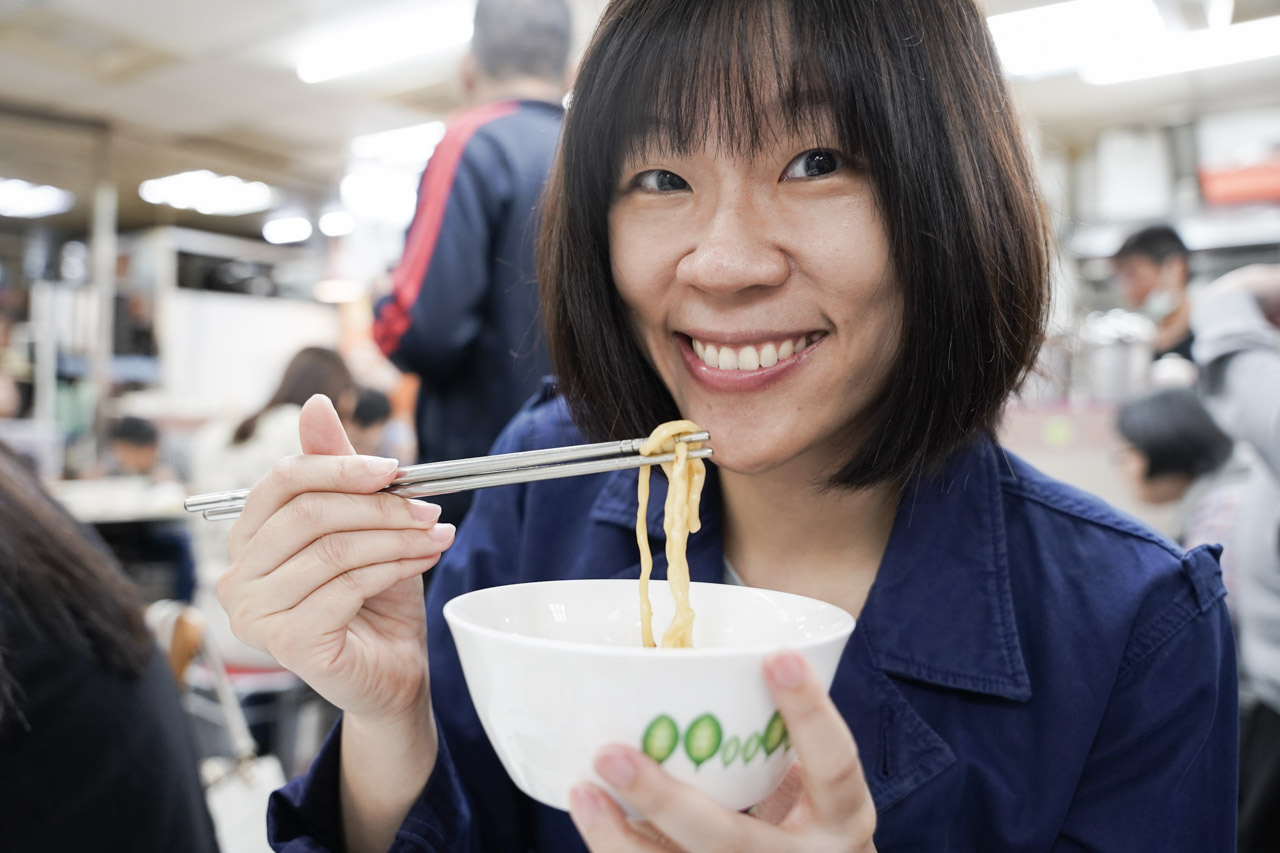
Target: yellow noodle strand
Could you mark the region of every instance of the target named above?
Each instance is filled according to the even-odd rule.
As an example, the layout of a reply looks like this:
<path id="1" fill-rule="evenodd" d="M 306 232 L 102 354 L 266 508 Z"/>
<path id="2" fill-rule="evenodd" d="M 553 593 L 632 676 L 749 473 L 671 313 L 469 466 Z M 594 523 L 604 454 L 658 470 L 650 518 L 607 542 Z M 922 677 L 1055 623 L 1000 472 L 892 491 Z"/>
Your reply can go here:
<path id="1" fill-rule="evenodd" d="M 701 430 L 692 421 L 682 420 L 662 424 L 650 435 L 640 450 L 641 455 L 675 453 L 675 462 L 662 465 L 669 481 L 665 510 L 664 526 L 668 567 L 668 585 L 675 602 L 675 614 L 662 640 L 662 647 L 691 647 L 694 612 L 689 601 L 689 571 L 686 553 L 688 535 L 700 529 L 699 507 L 702 488 L 705 481 L 705 466 L 701 459 L 688 459 L 688 451 L 701 447 L 701 443 L 674 442 L 676 436 Z M 637 538 L 641 553 L 640 605 L 642 621 L 642 643 L 653 647 L 652 612 L 648 594 L 648 582 L 652 567 L 652 558 L 648 544 L 646 520 L 649 489 L 648 466 L 641 469 L 638 491 Z"/>

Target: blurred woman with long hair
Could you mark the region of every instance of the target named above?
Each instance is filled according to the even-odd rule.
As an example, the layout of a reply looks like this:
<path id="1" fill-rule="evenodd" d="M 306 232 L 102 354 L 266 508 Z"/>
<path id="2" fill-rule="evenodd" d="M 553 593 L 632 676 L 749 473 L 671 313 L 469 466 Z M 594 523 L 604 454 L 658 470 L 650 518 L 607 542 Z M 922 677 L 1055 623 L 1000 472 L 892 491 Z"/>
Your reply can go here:
<path id="1" fill-rule="evenodd" d="M 249 487 L 279 459 L 301 453 L 297 427 L 302 405 L 317 393 L 329 398 L 344 418 L 353 410 L 359 389 L 340 353 L 325 347 L 306 347 L 290 360 L 275 391 L 263 406 L 243 420 L 215 422 L 202 430 L 195 439 L 192 455 L 192 488 L 197 492 L 215 492 Z M 227 663 L 233 667 L 277 669 L 275 659 L 238 641 L 230 631 L 227 615 L 215 597 L 216 582 L 230 565 L 224 527 L 197 521 L 193 526 L 197 568 L 196 606 L 204 613 L 212 641 L 217 643 Z"/>
<path id="2" fill-rule="evenodd" d="M 0 443 L 0 850 L 56 852 L 66 850 L 216 852 L 216 842 L 196 770 L 194 750 L 171 674 L 145 626 L 137 590 L 113 562 L 47 494 L 20 457 Z"/>

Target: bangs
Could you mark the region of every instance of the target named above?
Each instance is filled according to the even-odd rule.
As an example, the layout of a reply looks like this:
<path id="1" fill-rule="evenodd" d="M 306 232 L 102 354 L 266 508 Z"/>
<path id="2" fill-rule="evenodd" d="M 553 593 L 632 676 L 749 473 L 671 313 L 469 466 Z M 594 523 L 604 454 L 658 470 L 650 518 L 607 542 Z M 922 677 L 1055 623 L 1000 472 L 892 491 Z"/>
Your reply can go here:
<path id="1" fill-rule="evenodd" d="M 706 0 L 694 3 L 636 5 L 634 14 L 614 20 L 612 62 L 593 99 L 595 105 L 608 105 L 606 114 L 592 117 L 597 127 L 606 128 L 606 145 L 615 166 L 643 153 L 684 156 L 711 140 L 734 157 L 754 153 L 784 136 L 829 144 L 834 133 L 844 153 L 855 157 L 861 153 L 848 122 L 850 105 L 837 104 L 828 68 L 824 66 L 820 23 L 813 4 L 787 4 L 769 0 Z"/>

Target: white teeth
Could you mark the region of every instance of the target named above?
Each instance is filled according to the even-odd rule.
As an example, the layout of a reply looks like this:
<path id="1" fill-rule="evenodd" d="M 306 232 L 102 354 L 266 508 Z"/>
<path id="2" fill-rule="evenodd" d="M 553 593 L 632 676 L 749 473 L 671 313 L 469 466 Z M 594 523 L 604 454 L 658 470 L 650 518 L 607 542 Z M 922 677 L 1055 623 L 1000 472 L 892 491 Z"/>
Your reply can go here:
<path id="1" fill-rule="evenodd" d="M 778 360 L 778 352 L 773 343 L 767 343 L 761 348 L 759 358 L 759 365 L 766 368 L 774 366 Z"/>
<path id="2" fill-rule="evenodd" d="M 751 371 L 771 367 L 805 350 L 819 339 L 821 334 L 812 336 L 804 335 L 780 343 L 770 342 L 759 345 L 746 345 L 738 348 L 722 345 L 718 345 L 690 338 L 692 348 L 697 357 L 710 367 L 728 371 Z"/>

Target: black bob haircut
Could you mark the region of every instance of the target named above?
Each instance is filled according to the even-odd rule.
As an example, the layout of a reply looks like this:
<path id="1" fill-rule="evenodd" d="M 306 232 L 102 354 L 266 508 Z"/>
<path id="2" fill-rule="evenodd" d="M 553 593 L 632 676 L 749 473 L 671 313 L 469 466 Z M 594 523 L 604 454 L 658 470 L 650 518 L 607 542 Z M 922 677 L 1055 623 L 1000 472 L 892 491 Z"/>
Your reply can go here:
<path id="1" fill-rule="evenodd" d="M 109 436 L 111 440 L 139 447 L 147 447 L 156 445 L 159 441 L 159 432 L 157 428 L 151 421 L 133 416 L 125 416 L 112 425 Z"/>
<path id="2" fill-rule="evenodd" d="M 1133 257 L 1146 257 L 1161 265 L 1171 257 L 1185 256 L 1189 253 L 1186 245 L 1175 230 L 1167 225 L 1158 225 L 1145 228 L 1129 236 L 1115 254 L 1113 260 L 1120 260 Z"/>
<path id="3" fill-rule="evenodd" d="M 1147 467 L 1143 478 L 1149 480 L 1166 474 L 1179 474 L 1194 478 L 1215 471 L 1229 460 L 1234 448 L 1234 441 L 1220 429 L 1205 409 L 1196 394 L 1189 389 L 1176 388 L 1162 390 L 1125 403 L 1118 414 L 1117 427 L 1122 436 L 1147 459 Z"/>
<path id="4" fill-rule="evenodd" d="M 645 144 L 678 153 L 698 148 L 713 130 L 739 153 L 766 145 L 775 126 L 804 135 L 829 122 L 846 154 L 865 167 L 875 188 L 904 309 L 897 359 L 849 438 L 850 454 L 832 475 L 828 485 L 853 487 L 906 482 L 919 472 L 936 471 L 953 451 L 979 433 L 993 433 L 1007 396 L 1019 385 L 1039 349 L 1048 300 L 1051 242 L 1033 171 L 985 20 L 972 0 L 789 0 L 614 0 L 607 8 L 582 63 L 546 196 L 539 267 L 553 365 L 575 421 L 592 440 L 646 435 L 659 423 L 680 417 L 673 401 L 636 341 L 611 275 L 608 216 L 620 167 L 628 153 Z"/>

